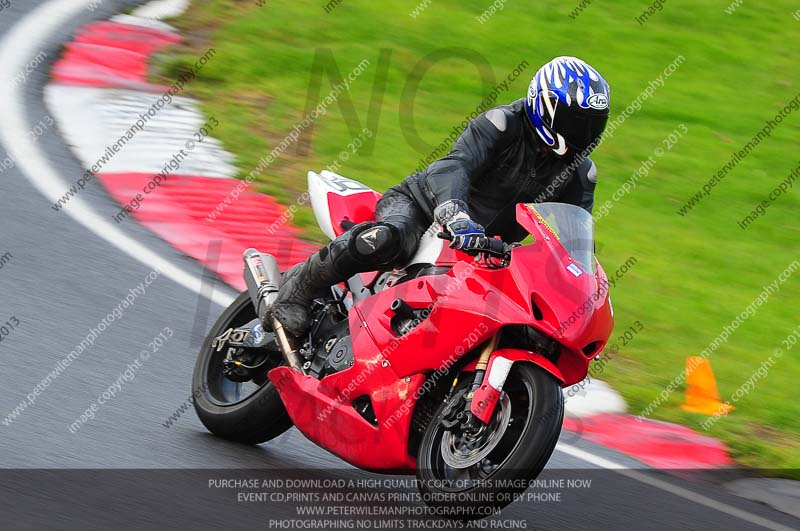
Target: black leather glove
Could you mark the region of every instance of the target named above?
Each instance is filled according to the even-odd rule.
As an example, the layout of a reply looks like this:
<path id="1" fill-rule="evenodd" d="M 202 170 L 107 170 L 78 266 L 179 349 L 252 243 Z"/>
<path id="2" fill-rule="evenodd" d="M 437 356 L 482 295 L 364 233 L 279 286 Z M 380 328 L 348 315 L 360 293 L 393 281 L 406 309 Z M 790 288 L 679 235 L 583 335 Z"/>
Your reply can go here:
<path id="1" fill-rule="evenodd" d="M 467 206 L 463 201 L 457 200 L 449 200 L 437 206 L 434 212 L 435 220 L 442 225 L 443 229 L 450 233 L 453 237 L 450 243 L 451 248 L 463 250 L 469 250 L 481 247 L 485 237 L 485 232 L 483 226 L 473 221 L 467 212 Z"/>

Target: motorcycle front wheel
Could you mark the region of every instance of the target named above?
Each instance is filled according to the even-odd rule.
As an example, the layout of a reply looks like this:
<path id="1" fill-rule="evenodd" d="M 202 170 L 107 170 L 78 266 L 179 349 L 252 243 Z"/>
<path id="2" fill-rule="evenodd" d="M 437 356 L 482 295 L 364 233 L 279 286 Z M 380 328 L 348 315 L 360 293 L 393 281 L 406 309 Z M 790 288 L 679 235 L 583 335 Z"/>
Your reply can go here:
<path id="1" fill-rule="evenodd" d="M 535 365 L 515 362 L 503 387 L 503 392 L 489 423 L 480 433 L 462 433 L 459 425 L 448 430 L 442 423 L 449 401 L 443 402 L 434 416 L 421 441 L 417 461 L 418 487 L 426 504 L 435 509 L 435 514 L 455 519 L 472 520 L 490 516 L 514 501 L 516 494 L 524 491 L 543 469 L 556 446 L 563 422 L 564 404 L 560 383 L 551 375 Z"/>

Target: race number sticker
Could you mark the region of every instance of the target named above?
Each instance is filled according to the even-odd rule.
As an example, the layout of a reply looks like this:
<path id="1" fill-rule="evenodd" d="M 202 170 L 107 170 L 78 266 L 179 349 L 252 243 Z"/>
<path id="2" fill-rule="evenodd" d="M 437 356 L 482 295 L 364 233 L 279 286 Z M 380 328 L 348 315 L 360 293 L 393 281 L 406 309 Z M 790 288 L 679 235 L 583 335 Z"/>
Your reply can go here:
<path id="1" fill-rule="evenodd" d="M 346 194 L 346 193 L 370 191 L 371 189 L 363 184 L 356 181 L 336 174 L 331 172 L 322 172 L 320 176 L 326 183 L 331 188 L 342 194 Z"/>

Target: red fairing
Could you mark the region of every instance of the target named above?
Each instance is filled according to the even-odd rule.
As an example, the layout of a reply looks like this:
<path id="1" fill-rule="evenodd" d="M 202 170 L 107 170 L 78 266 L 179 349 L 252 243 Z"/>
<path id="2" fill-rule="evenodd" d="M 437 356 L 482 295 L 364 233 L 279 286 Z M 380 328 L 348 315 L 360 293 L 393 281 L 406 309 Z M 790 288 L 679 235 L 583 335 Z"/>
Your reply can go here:
<path id="1" fill-rule="evenodd" d="M 376 349 L 369 335 L 361 325 L 362 318 L 357 307 L 350 311 L 350 328 L 356 360 L 352 367 L 319 380 L 302 374 L 288 367 L 279 367 L 270 371 L 269 378 L 275 385 L 293 422 L 309 439 L 354 465 L 365 469 L 386 470 L 413 470 L 416 462 L 407 452 L 409 429 L 417 392 L 426 378 L 422 373 L 408 378 L 400 378 L 387 359 L 386 353 Z M 370 396 L 378 423 L 374 425 L 368 422 L 355 411 L 351 400 L 364 395 Z"/>
<path id="2" fill-rule="evenodd" d="M 376 369 L 371 373 L 369 364 L 359 363 L 352 368 L 330 376 L 323 380 L 332 379 L 324 385 L 321 381 L 309 376 L 305 376 L 288 367 L 278 367 L 269 372 L 269 377 L 276 386 L 293 422 L 307 438 L 346 461 L 363 469 L 401 472 L 414 470 L 415 460 L 407 451 L 410 417 L 408 413 L 394 417 L 390 414 L 393 408 L 413 410 L 416 401 L 409 400 L 424 382 L 424 375 L 419 375 L 407 382 L 397 378 L 389 371 L 385 374 L 377 374 L 382 370 Z M 352 399 L 365 394 L 369 395 L 384 421 L 375 427 L 358 414 L 352 405 Z M 368 373 L 370 377 L 349 390 L 352 378 Z M 390 395 L 394 400 L 382 400 Z"/>
<path id="3" fill-rule="evenodd" d="M 353 367 L 317 380 L 283 366 L 268 373 L 296 426 L 311 440 L 354 465 L 372 470 L 413 470 L 415 463 L 408 446 L 413 412 L 425 379 L 435 371 L 446 369 L 465 356 L 474 360 L 484 343 L 506 325 L 528 325 L 560 343 L 560 354 L 552 360 L 541 354 L 518 348 L 503 348 L 492 354 L 486 378 L 473 400 L 473 412 L 484 420 L 489 419 L 500 392 L 492 383 L 491 370 L 495 364 L 526 363 L 537 364 L 567 386 L 585 379 L 591 359 L 602 350 L 611 334 L 613 323 L 605 274 L 599 265 L 594 273 L 579 267 L 546 223 L 525 205 L 518 205 L 517 220 L 534 236 L 534 243 L 514 248 L 509 267 L 494 269 L 461 253 L 443 253 L 438 263 L 449 263 L 456 259 L 447 273 L 416 278 L 390 287 L 356 304 L 349 313 L 354 359 Z M 430 309 L 430 313 L 410 332 L 400 337 L 392 325 L 391 302 L 399 298 L 415 309 Z M 363 192 L 331 203 L 331 212 L 340 207 L 353 222 L 364 221 L 377 196 Z M 377 422 L 374 426 L 354 409 L 353 399 L 366 395 L 371 401 Z M 355 214 L 351 202 L 358 196 L 363 214 Z"/>
<path id="4" fill-rule="evenodd" d="M 342 195 L 332 192 L 327 192 L 327 198 L 330 215 L 334 232 L 338 236 L 345 232 L 341 225 L 342 221 L 349 221 L 357 224 L 366 221 L 373 221 L 375 218 L 375 209 L 377 202 L 382 196 L 382 195 L 372 190 L 349 195 Z"/>

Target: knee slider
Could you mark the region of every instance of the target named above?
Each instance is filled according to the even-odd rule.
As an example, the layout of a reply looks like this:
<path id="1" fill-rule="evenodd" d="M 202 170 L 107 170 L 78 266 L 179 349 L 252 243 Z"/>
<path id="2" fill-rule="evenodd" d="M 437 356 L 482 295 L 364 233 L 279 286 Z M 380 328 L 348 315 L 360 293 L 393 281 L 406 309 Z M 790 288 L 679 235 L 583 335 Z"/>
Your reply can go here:
<path id="1" fill-rule="evenodd" d="M 358 225 L 352 229 L 351 252 L 369 264 L 382 265 L 394 260 L 400 252 L 402 246 L 398 245 L 400 238 L 399 232 L 394 226 L 384 223 L 367 222 Z"/>

